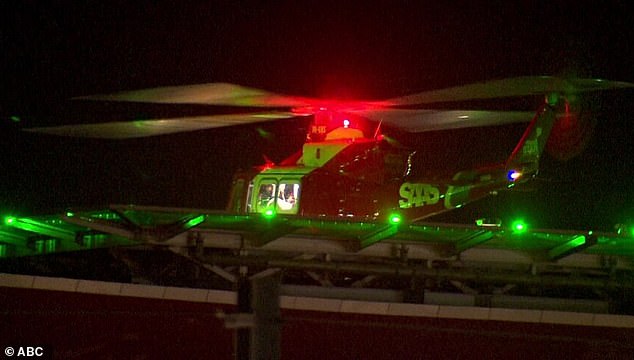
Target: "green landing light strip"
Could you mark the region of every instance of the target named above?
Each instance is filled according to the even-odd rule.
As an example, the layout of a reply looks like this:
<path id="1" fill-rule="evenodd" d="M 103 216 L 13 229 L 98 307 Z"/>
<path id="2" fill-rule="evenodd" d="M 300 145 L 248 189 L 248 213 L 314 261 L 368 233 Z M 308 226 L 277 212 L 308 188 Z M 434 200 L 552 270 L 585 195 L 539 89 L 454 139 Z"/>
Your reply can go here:
<path id="1" fill-rule="evenodd" d="M 198 225 L 205 221 L 206 217 L 207 216 L 203 214 L 198 216 L 197 216 L 189 220 L 185 223 L 185 228 L 189 229 Z"/>
<path id="2" fill-rule="evenodd" d="M 580 235 L 575 237 L 569 241 L 558 246 L 550 250 L 548 253 L 549 258 L 553 260 L 563 257 L 563 256 L 572 252 L 586 243 L 586 236 Z"/>
<path id="3" fill-rule="evenodd" d="M 4 220 L 7 225 L 27 231 L 39 234 L 72 241 L 75 239 L 75 233 L 70 230 L 66 230 L 58 226 L 55 226 L 48 223 L 27 218 L 19 218 L 9 217 Z"/>

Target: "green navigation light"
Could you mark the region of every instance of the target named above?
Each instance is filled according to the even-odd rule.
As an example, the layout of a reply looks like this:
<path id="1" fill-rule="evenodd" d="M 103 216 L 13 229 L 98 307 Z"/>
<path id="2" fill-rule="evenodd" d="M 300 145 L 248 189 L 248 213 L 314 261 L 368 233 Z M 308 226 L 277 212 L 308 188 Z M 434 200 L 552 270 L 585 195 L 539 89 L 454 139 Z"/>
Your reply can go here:
<path id="1" fill-rule="evenodd" d="M 17 219 L 14 217 L 10 216 L 6 216 L 4 219 L 4 223 L 7 225 L 11 225 L 15 223 Z"/>

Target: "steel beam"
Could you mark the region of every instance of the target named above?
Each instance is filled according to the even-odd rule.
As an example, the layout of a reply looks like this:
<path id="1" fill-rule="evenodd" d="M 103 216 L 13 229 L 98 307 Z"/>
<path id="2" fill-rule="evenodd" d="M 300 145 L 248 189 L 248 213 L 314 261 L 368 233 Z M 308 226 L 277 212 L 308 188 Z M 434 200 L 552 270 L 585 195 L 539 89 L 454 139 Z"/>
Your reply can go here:
<path id="1" fill-rule="evenodd" d="M 10 226 L 16 228 L 33 233 L 63 240 L 68 241 L 74 241 L 76 236 L 75 232 L 71 230 L 65 229 L 59 226 L 52 225 L 42 221 L 38 221 L 33 219 L 27 218 L 18 218 L 11 222 Z"/>
<path id="2" fill-rule="evenodd" d="M 576 276 L 529 274 L 521 272 L 498 271 L 485 272 L 477 269 L 451 268 L 428 268 L 421 266 L 397 263 L 390 264 L 380 263 L 336 262 L 324 262 L 311 260 L 305 261 L 282 258 L 268 258 L 252 256 L 242 256 L 238 257 L 219 255 L 214 255 L 205 258 L 205 262 L 215 264 L 247 266 L 269 267 L 310 271 L 345 272 L 357 274 L 405 277 L 421 277 L 439 279 L 463 281 L 475 281 L 491 283 L 522 284 L 547 287 L 556 286 L 600 288 L 617 288 L 634 289 L 634 282 L 627 279 L 620 280 L 612 277 L 582 277 Z"/>
<path id="3" fill-rule="evenodd" d="M 384 226 L 366 235 L 359 237 L 360 245 L 359 243 L 360 249 L 365 248 L 385 239 L 392 237 L 398 233 L 398 225 L 387 225 L 389 226 Z"/>
<path id="4" fill-rule="evenodd" d="M 597 237 L 590 235 L 587 236 L 583 235 L 579 235 L 573 237 L 568 241 L 553 248 L 548 251 L 548 256 L 550 260 L 555 261 L 563 258 L 572 254 L 580 251 L 584 249 L 597 243 Z"/>
<path id="5" fill-rule="evenodd" d="M 464 252 L 464 251 L 479 245 L 493 238 L 493 232 L 488 230 L 481 230 L 470 235 L 458 241 L 455 245 L 455 250 L 457 254 Z"/>

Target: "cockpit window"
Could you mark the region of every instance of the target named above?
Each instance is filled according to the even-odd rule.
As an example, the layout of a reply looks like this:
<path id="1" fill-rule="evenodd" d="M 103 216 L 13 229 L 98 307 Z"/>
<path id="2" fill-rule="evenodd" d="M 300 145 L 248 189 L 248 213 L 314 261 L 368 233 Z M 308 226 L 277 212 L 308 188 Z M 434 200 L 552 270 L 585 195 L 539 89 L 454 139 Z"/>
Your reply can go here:
<path id="1" fill-rule="evenodd" d="M 261 183 L 258 191 L 256 207 L 256 212 L 264 212 L 268 209 L 272 209 L 275 205 L 276 183 L 273 181 L 268 182 L 266 181 Z"/>
<path id="2" fill-rule="evenodd" d="M 300 184 L 296 183 L 286 182 L 282 181 L 279 186 L 277 196 L 277 210 L 279 213 L 292 214 L 296 214 L 298 210 L 299 199 L 300 193 Z"/>

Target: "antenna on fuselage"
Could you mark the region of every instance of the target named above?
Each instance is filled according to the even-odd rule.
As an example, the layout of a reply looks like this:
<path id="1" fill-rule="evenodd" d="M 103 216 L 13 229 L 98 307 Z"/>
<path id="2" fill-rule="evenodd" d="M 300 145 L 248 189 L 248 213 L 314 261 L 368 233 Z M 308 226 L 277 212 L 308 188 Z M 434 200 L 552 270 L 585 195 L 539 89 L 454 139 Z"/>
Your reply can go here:
<path id="1" fill-rule="evenodd" d="M 373 138 L 377 141 L 380 134 L 380 130 L 382 122 L 382 119 L 381 119 L 378 124 L 376 130 L 375 130 Z"/>

